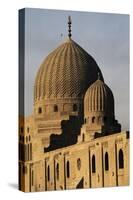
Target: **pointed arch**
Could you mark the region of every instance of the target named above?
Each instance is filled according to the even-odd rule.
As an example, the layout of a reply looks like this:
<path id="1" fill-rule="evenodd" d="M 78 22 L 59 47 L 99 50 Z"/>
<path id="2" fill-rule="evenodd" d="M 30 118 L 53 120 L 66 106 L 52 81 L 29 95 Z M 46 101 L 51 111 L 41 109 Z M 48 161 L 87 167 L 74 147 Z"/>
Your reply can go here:
<path id="1" fill-rule="evenodd" d="M 79 157 L 77 160 L 77 169 L 80 170 L 81 168 L 81 159 Z"/>
<path id="2" fill-rule="evenodd" d="M 108 152 L 106 152 L 105 155 L 105 171 L 108 171 L 109 169 L 109 159 Z"/>
<path id="3" fill-rule="evenodd" d="M 73 111 L 77 111 L 78 109 L 77 104 L 73 104 Z"/>
<path id="4" fill-rule="evenodd" d="M 71 177 L 70 176 L 70 164 L 68 160 L 67 162 L 67 178 Z"/>
<path id="5" fill-rule="evenodd" d="M 57 180 L 59 180 L 59 163 L 57 163 L 56 168 L 56 172 Z"/>
<path id="6" fill-rule="evenodd" d="M 38 113 L 41 114 L 42 112 L 42 108 L 40 106 L 38 109 Z"/>
<path id="7" fill-rule="evenodd" d="M 92 160 L 92 173 L 95 173 L 96 171 L 96 166 L 95 155 L 93 153 Z"/>
<path id="8" fill-rule="evenodd" d="M 54 105 L 54 112 L 58 112 L 58 106 L 56 105 Z"/>
<path id="9" fill-rule="evenodd" d="M 121 148 L 119 151 L 119 169 L 123 169 L 124 167 L 124 159 L 123 150 Z"/>
<path id="10" fill-rule="evenodd" d="M 48 164 L 47 171 L 47 176 L 49 182 L 50 180 L 50 168 Z"/>
<path id="11" fill-rule="evenodd" d="M 93 115 L 92 119 L 92 123 L 95 123 L 95 119 L 96 119 Z"/>

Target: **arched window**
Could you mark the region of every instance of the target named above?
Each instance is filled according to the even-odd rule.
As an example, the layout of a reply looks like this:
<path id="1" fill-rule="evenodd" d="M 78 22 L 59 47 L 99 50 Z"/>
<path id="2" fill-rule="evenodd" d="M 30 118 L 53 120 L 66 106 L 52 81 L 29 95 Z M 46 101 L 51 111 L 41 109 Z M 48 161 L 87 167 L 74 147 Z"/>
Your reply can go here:
<path id="1" fill-rule="evenodd" d="M 31 139 L 30 134 L 29 136 L 29 142 Z"/>
<path id="2" fill-rule="evenodd" d="M 80 170 L 81 168 L 81 159 L 79 157 L 77 160 L 77 169 Z"/>
<path id="3" fill-rule="evenodd" d="M 105 154 L 105 170 L 108 171 L 109 169 L 109 159 L 107 151 Z"/>
<path id="4" fill-rule="evenodd" d="M 92 117 L 92 123 L 96 122 L 95 121 L 95 117 Z"/>
<path id="5" fill-rule="evenodd" d="M 77 111 L 78 109 L 77 105 L 75 103 L 73 106 L 73 111 Z"/>
<path id="6" fill-rule="evenodd" d="M 26 144 L 28 141 L 28 136 L 26 136 Z"/>
<path id="7" fill-rule="evenodd" d="M 93 155 L 92 158 L 92 173 L 95 173 L 96 172 L 96 168 L 95 155 Z"/>
<path id="8" fill-rule="evenodd" d="M 29 133 L 29 127 L 27 127 L 27 133 Z"/>
<path id="9" fill-rule="evenodd" d="M 70 164 L 68 160 L 67 162 L 67 178 L 71 177 L 70 176 Z"/>
<path id="10" fill-rule="evenodd" d="M 50 169 L 49 164 L 47 168 L 47 173 L 48 181 L 50 181 Z"/>
<path id="11" fill-rule="evenodd" d="M 120 149 L 119 152 L 119 169 L 123 169 L 124 167 L 124 158 L 122 149 Z"/>
<path id="12" fill-rule="evenodd" d="M 27 153 L 27 160 L 30 160 L 30 144 L 27 144 L 28 151 L 27 149 L 28 152 Z"/>
<path id="13" fill-rule="evenodd" d="M 54 112 L 58 112 L 58 106 L 56 105 L 54 105 Z"/>
<path id="14" fill-rule="evenodd" d="M 57 180 L 59 180 L 59 163 L 57 163 L 56 170 Z"/>
<path id="15" fill-rule="evenodd" d="M 29 159 L 32 160 L 32 143 L 30 143 L 30 154 L 29 157 L 30 155 Z"/>
<path id="16" fill-rule="evenodd" d="M 40 106 L 38 109 L 38 113 L 41 114 L 42 112 L 42 108 Z"/>
<path id="17" fill-rule="evenodd" d="M 85 117 L 84 122 L 86 125 L 86 119 Z"/>

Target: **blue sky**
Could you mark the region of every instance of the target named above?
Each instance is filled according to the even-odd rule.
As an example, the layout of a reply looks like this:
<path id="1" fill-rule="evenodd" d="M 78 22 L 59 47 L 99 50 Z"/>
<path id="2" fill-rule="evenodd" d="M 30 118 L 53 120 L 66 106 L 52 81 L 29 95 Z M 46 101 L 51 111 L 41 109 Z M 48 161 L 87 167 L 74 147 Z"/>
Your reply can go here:
<path id="1" fill-rule="evenodd" d="M 103 74 L 106 84 L 110 87 L 113 92 L 115 99 L 115 115 L 121 124 L 123 129 L 129 129 L 129 15 L 119 14 L 112 14 L 88 12 L 66 11 L 51 10 L 37 9 L 26 9 L 25 36 L 25 65 L 26 69 L 25 74 L 25 111 L 26 115 L 31 115 L 33 108 L 33 90 L 35 77 L 40 65 L 45 58 L 50 52 L 61 44 L 67 37 L 68 32 L 67 21 L 68 15 L 71 15 L 72 21 L 72 39 L 78 43 L 82 47 L 91 55 L 93 56 L 100 68 Z"/>

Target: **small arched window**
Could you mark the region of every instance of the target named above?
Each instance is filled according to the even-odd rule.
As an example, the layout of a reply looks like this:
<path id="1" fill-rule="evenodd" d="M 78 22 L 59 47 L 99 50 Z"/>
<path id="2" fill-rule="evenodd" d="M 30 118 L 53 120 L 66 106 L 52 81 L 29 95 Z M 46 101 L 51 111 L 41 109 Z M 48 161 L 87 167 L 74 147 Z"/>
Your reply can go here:
<path id="1" fill-rule="evenodd" d="M 56 170 L 57 180 L 59 180 L 59 163 L 57 163 Z"/>
<path id="2" fill-rule="evenodd" d="M 79 157 L 77 160 L 77 169 L 80 170 L 81 168 L 81 159 Z"/>
<path id="3" fill-rule="evenodd" d="M 54 112 L 58 112 L 58 106 L 56 105 L 54 105 Z"/>
<path id="4" fill-rule="evenodd" d="M 42 108 L 40 106 L 38 109 L 38 113 L 41 114 L 42 112 Z"/>
<path id="5" fill-rule="evenodd" d="M 47 168 L 47 173 L 48 181 L 50 181 L 50 169 L 49 164 Z"/>
<path id="6" fill-rule="evenodd" d="M 92 158 L 92 173 L 95 173 L 96 171 L 96 166 L 95 155 L 93 155 Z"/>
<path id="7" fill-rule="evenodd" d="M 27 127 L 27 133 L 29 133 L 29 127 Z"/>
<path id="8" fill-rule="evenodd" d="M 77 104 L 74 104 L 73 107 L 73 111 L 77 111 L 78 109 Z"/>
<path id="9" fill-rule="evenodd" d="M 68 160 L 67 162 L 67 178 L 71 177 L 70 176 L 70 164 Z"/>
<path id="10" fill-rule="evenodd" d="M 86 119 L 85 117 L 84 122 L 86 125 Z"/>
<path id="11" fill-rule="evenodd" d="M 26 136 L 26 142 L 28 142 L 28 136 Z"/>
<path id="12" fill-rule="evenodd" d="M 29 142 L 31 139 L 30 134 L 29 136 Z"/>
<path id="13" fill-rule="evenodd" d="M 95 117 L 92 117 L 92 123 L 96 122 L 95 121 Z"/>
<path id="14" fill-rule="evenodd" d="M 120 149 L 119 152 L 119 169 L 123 169 L 124 167 L 124 157 L 122 149 Z"/>
<path id="15" fill-rule="evenodd" d="M 109 169 L 109 159 L 107 151 L 105 154 L 105 171 L 108 171 Z"/>

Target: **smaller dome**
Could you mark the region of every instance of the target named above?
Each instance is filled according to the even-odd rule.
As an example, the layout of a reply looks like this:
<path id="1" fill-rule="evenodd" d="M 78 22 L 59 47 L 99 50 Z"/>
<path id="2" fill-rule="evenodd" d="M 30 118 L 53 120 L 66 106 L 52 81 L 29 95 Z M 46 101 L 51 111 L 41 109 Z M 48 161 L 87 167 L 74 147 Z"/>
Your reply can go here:
<path id="1" fill-rule="evenodd" d="M 98 112 L 98 113 L 100 112 L 107 116 L 112 117 L 114 116 L 114 99 L 113 94 L 111 90 L 103 81 L 98 79 L 98 80 L 93 83 L 88 89 L 85 95 L 84 100 L 84 112 L 85 118 Z"/>

